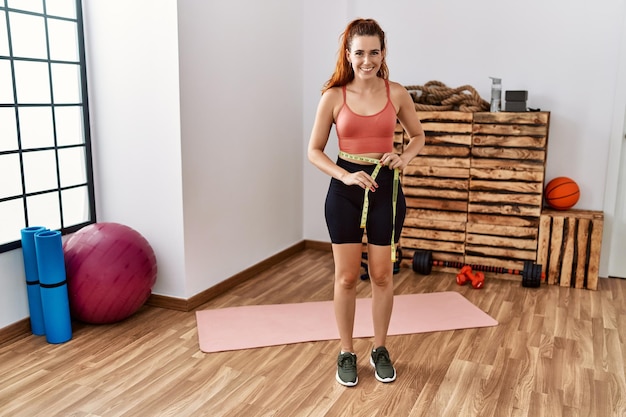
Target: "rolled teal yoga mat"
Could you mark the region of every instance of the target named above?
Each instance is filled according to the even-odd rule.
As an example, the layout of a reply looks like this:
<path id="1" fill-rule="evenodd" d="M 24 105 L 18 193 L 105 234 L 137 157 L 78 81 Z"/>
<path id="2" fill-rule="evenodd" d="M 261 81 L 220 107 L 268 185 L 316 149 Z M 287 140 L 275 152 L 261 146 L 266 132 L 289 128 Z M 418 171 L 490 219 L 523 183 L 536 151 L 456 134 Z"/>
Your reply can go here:
<path id="1" fill-rule="evenodd" d="M 27 291 L 31 328 L 33 335 L 45 335 L 45 326 L 44 322 L 40 290 L 39 276 L 34 237 L 36 233 L 47 230 L 43 226 L 26 227 L 21 230 L 21 239 L 26 282 L 27 286 Z"/>
<path id="2" fill-rule="evenodd" d="M 35 240 L 42 306 L 47 341 L 54 344 L 63 343 L 72 338 L 72 331 L 63 251 L 61 233 L 57 231 L 42 231 L 35 234 Z"/>

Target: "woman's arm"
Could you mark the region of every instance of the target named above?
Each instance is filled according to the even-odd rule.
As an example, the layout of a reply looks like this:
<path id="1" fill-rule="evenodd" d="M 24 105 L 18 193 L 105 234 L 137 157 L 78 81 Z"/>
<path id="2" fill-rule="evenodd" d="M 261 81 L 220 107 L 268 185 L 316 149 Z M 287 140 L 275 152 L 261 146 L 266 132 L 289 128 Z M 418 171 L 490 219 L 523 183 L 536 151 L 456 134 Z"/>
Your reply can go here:
<path id="1" fill-rule="evenodd" d="M 416 111 L 414 103 L 410 95 L 406 89 L 398 83 L 390 82 L 392 93 L 393 102 L 398 106 L 398 111 L 397 116 L 400 122 L 410 139 L 408 144 L 400 156 L 399 160 L 394 160 L 389 164 L 390 168 L 398 168 L 403 170 L 416 155 L 421 151 L 425 144 L 425 135 L 420 121 Z"/>
<path id="2" fill-rule="evenodd" d="M 325 173 L 339 180 L 348 172 L 337 166 L 324 152 L 327 143 L 334 119 L 333 115 L 335 106 L 333 96 L 336 93 L 332 90 L 327 90 L 322 96 L 319 102 L 308 146 L 307 155 L 310 162 Z"/>

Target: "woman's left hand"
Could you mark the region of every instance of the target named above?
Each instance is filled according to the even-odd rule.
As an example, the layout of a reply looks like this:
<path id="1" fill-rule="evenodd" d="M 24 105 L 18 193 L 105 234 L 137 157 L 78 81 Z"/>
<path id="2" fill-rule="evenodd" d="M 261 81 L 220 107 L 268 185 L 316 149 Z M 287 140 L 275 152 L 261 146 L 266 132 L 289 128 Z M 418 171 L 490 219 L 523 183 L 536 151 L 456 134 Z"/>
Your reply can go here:
<path id="1" fill-rule="evenodd" d="M 409 163 L 405 162 L 401 156 L 395 153 L 385 153 L 380 159 L 382 165 L 387 166 L 391 169 L 398 169 L 403 170 Z"/>

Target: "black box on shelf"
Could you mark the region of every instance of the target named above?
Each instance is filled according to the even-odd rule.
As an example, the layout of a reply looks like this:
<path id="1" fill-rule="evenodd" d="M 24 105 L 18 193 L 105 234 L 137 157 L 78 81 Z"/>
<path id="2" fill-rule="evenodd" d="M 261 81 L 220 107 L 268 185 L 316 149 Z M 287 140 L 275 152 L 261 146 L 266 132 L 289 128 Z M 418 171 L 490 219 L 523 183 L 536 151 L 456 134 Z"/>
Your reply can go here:
<path id="1" fill-rule="evenodd" d="M 505 106 L 505 111 L 512 112 L 523 112 L 527 111 L 527 105 L 526 101 L 506 101 Z"/>
<path id="2" fill-rule="evenodd" d="M 520 102 L 523 101 L 525 102 L 528 98 L 528 91 L 526 90 L 508 90 L 506 91 L 505 92 L 505 100 L 508 101 L 516 101 Z"/>

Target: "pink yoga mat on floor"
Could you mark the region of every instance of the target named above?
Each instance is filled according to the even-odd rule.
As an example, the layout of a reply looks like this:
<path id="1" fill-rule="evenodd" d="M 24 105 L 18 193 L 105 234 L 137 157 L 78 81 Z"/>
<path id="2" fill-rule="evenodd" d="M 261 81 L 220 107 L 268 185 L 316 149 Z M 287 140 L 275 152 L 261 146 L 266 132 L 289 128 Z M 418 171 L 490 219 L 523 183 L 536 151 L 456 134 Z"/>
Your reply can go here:
<path id="1" fill-rule="evenodd" d="M 245 349 L 313 341 L 339 339 L 332 301 L 246 306 L 197 311 L 196 316 L 200 349 L 204 352 L 214 352 Z M 495 326 L 498 322 L 474 305 L 459 293 L 450 292 L 398 295 L 394 296 L 394 307 L 388 335 L 397 335 L 482 327 Z M 355 338 L 373 337 L 373 328 L 371 314 L 371 298 L 359 298 L 357 301 L 354 334 Z"/>

